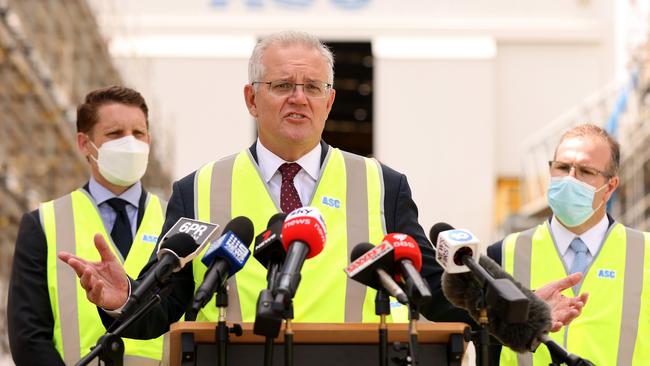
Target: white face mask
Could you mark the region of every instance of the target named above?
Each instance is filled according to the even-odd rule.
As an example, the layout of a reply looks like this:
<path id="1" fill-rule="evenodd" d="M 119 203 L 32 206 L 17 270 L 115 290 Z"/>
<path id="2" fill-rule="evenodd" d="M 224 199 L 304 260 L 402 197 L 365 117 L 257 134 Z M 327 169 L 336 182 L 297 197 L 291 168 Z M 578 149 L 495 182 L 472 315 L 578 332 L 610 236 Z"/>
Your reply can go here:
<path id="1" fill-rule="evenodd" d="M 104 142 L 98 149 L 91 140 L 91 143 L 99 153 L 96 159 L 90 155 L 97 163 L 100 174 L 108 181 L 113 184 L 126 187 L 131 185 L 140 180 L 146 171 L 148 162 L 149 148 L 148 144 L 135 138 L 132 134 L 121 138 Z"/>

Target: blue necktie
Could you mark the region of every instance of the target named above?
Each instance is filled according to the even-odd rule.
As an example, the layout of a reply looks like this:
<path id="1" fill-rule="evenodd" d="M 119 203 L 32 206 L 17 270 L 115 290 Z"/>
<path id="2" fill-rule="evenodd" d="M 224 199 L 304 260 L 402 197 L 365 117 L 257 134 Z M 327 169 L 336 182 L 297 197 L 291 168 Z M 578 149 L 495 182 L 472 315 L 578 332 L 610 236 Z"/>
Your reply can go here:
<path id="1" fill-rule="evenodd" d="M 584 273 L 588 264 L 587 259 L 588 249 L 585 243 L 577 236 L 570 244 L 570 248 L 574 251 L 575 255 L 570 271 L 570 275 L 571 274 L 578 272 Z"/>
<path id="2" fill-rule="evenodd" d="M 573 261 L 570 271 L 570 275 L 571 274 L 578 272 L 584 273 L 588 264 L 587 259 L 588 248 L 584 242 L 577 236 L 570 244 L 570 248 L 574 251 L 575 255 Z M 578 294 L 579 288 L 581 283 L 577 283 L 573 288 L 575 294 Z"/>

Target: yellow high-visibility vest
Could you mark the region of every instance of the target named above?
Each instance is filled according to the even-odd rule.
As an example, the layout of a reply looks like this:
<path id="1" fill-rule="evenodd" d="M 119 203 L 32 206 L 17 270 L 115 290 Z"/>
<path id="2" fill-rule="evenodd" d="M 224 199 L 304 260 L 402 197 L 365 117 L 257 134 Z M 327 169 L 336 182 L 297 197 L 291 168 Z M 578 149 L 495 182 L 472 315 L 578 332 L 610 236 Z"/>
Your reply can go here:
<path id="1" fill-rule="evenodd" d="M 650 247 L 649 234 L 624 227 L 616 222 L 609 229 L 599 251 L 586 271 L 579 292 L 589 292 L 589 299 L 580 316 L 558 332 L 549 334 L 551 338 L 570 352 L 591 361 L 596 365 L 650 365 Z M 534 289 L 567 276 L 568 272 L 551 234 L 548 221 L 532 229 L 510 235 L 503 241 L 502 267 L 525 286 Z M 504 347 L 501 353 L 500 365 L 547 365 L 552 361 L 548 349 L 542 343 L 535 353 L 518 354 Z M 565 296 L 575 296 L 572 289 L 566 289 Z"/>
<path id="2" fill-rule="evenodd" d="M 330 148 L 323 164 L 322 173 L 308 206 L 317 207 L 322 214 L 327 227 L 327 241 L 322 252 L 304 263 L 301 273 L 302 277 L 298 290 L 293 300 L 294 322 L 375 322 L 379 319 L 374 312 L 374 302 L 376 291 L 347 278 L 343 270 L 349 263 L 351 249 L 361 242 L 379 243 L 386 233 L 383 204 L 384 188 L 381 168 L 378 161 Z M 195 216 L 198 220 L 218 223 L 222 228 L 234 217 L 243 215 L 251 219 L 256 234 L 265 230 L 269 218 L 281 210 L 271 196 L 248 149 L 239 153 L 206 165 L 199 170 L 195 177 Z M 255 320 L 257 298 L 261 290 L 265 288 L 267 270 L 251 256 L 242 270 L 229 279 L 229 305 L 227 310 L 228 320 L 250 322 Z M 200 312 L 196 320 L 216 321 L 218 316 L 214 297 Z M 408 309 L 393 300 L 391 312 L 393 321 L 407 321 Z M 199 261 L 193 261 L 193 272 L 196 288 L 201 284 L 207 267 Z"/>
<path id="3" fill-rule="evenodd" d="M 79 189 L 58 199 L 41 204 L 39 209 L 40 219 L 47 242 L 47 280 L 54 321 L 53 337 L 54 345 L 66 364 L 74 364 L 96 344 L 98 338 L 106 331 L 101 321 L 96 306 L 88 301 L 75 273 L 69 266 L 57 259 L 57 252 L 66 251 L 90 261 L 99 261 L 100 257 L 95 247 L 93 238 L 96 233 L 102 234 L 116 257 L 120 260 L 129 276 L 136 279 L 140 271 L 148 261 L 154 249 L 164 221 L 164 204 L 156 195 L 148 194 L 143 219 L 138 229 L 126 260 L 121 256 L 103 223 L 96 204 L 91 196 L 84 189 Z M 124 365 L 159 365 L 162 355 L 162 337 L 150 340 L 134 340 L 124 338 L 125 350 Z"/>

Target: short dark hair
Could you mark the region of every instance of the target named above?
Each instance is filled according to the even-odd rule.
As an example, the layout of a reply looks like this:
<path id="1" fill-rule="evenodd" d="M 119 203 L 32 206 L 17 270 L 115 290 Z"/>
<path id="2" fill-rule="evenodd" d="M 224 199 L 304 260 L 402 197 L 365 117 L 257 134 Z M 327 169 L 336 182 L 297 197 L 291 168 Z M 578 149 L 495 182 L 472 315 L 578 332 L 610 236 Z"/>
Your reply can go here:
<path id="1" fill-rule="evenodd" d="M 137 107 L 144 113 L 147 125 L 149 128 L 148 119 L 148 107 L 142 95 L 137 91 L 127 87 L 115 85 L 95 90 L 87 94 L 83 103 L 78 106 L 77 111 L 77 132 L 89 133 L 97 123 L 97 111 L 101 106 L 113 103 L 117 103 Z"/>
<path id="2" fill-rule="evenodd" d="M 558 145 L 559 146 L 565 139 L 574 137 L 593 136 L 600 138 L 610 146 L 610 161 L 608 165 L 606 173 L 612 176 L 614 176 L 618 174 L 620 163 L 620 145 L 607 131 L 593 124 L 583 124 L 574 127 L 565 132 L 562 136 Z M 557 148 L 555 154 L 557 153 Z"/>

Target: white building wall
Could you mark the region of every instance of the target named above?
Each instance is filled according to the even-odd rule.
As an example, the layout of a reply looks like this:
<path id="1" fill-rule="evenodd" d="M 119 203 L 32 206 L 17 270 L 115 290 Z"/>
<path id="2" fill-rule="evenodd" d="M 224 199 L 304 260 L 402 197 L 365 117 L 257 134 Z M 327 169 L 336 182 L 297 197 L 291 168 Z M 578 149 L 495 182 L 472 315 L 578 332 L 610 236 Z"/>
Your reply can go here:
<path id="1" fill-rule="evenodd" d="M 165 151 L 173 151 L 172 176 L 180 178 L 206 161 L 237 151 L 253 142 L 254 131 L 242 97 L 242 89 L 246 79 L 246 61 L 255 38 L 289 27 L 310 32 L 327 41 L 373 41 L 373 53 L 378 40 L 395 37 L 414 41 L 484 37 L 493 41 L 496 52 L 488 59 L 459 58 L 453 59 L 439 55 L 405 58 L 377 56 L 375 67 L 375 155 L 394 168 L 407 174 L 421 212 L 421 222 L 426 231 L 434 222 L 443 221 L 471 229 L 487 243 L 492 238 L 494 188 L 498 177 L 520 175 L 519 143 L 553 118 L 613 78 L 620 58 L 615 52 L 615 0 L 487 0 L 409 0 L 398 2 L 387 0 L 190 0 L 181 3 L 170 0 L 91 0 L 103 14 L 100 19 L 111 39 L 111 48 L 128 74 L 143 57 L 149 58 L 148 85 L 135 85 L 152 91 L 147 96 L 163 108 L 161 123 L 172 136 L 162 139 Z"/>
<path id="2" fill-rule="evenodd" d="M 454 226 L 470 229 L 480 238 L 488 240 L 492 223 L 494 179 L 495 173 L 494 62 L 490 60 L 425 60 L 411 61 L 378 59 L 375 64 L 376 109 L 375 132 L 376 158 L 408 176 L 414 199 L 420 209 L 420 222 L 427 234 L 433 223 L 444 221 Z"/>
<path id="3" fill-rule="evenodd" d="M 498 45 L 498 54 L 496 60 L 495 77 L 497 81 L 495 90 L 496 94 L 495 100 L 496 106 L 497 171 L 500 176 L 518 177 L 521 173 L 521 142 L 559 115 L 608 82 L 613 75 L 606 72 L 607 60 L 602 57 L 602 51 L 593 44 L 560 43 L 546 44 L 528 44 L 503 42 Z"/>
<path id="4" fill-rule="evenodd" d="M 243 86 L 247 81 L 247 58 L 212 59 L 208 58 L 158 58 L 147 61 L 147 72 L 154 76 L 150 86 L 144 92 L 146 96 L 152 95 L 159 104 L 151 107 L 160 108 L 166 121 L 159 121 L 167 132 L 167 136 L 161 136 L 164 140 L 162 153 L 167 156 L 174 179 L 181 178 L 206 163 L 236 152 L 250 145 L 256 135 L 254 120 L 249 115 L 244 102 Z M 137 63 L 122 59 L 119 63 L 127 76 L 142 70 Z"/>

